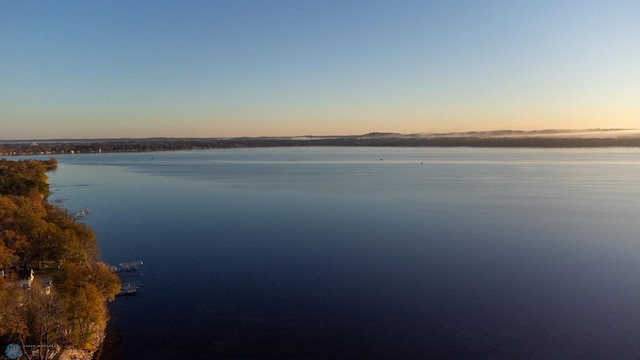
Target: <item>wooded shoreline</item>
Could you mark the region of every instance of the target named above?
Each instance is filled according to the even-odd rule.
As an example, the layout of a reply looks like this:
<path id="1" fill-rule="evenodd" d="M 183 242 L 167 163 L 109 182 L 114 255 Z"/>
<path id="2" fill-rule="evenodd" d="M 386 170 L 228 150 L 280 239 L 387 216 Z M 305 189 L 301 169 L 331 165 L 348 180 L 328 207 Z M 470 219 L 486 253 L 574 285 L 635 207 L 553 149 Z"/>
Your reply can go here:
<path id="1" fill-rule="evenodd" d="M 95 234 L 84 224 L 77 222 L 70 212 L 47 201 L 50 192 L 45 172 L 56 168 L 57 162 L 53 158 L 46 161 L 26 160 L 16 161 L 0 160 L 0 349 L 9 349 L 13 356 L 31 359 L 48 359 L 51 354 L 61 359 L 90 359 L 104 338 L 104 332 L 108 319 L 107 302 L 113 300 L 120 290 L 120 280 L 113 270 L 100 260 Z"/>
<path id="2" fill-rule="evenodd" d="M 481 136 L 469 135 L 425 136 L 379 133 L 354 136 L 300 137 L 253 137 L 231 138 L 166 138 L 120 139 L 61 140 L 1 142 L 0 147 L 0 156 L 39 155 L 122 152 L 143 152 L 189 150 L 265 147 L 298 147 L 321 146 L 364 147 L 457 147 L 508 148 L 590 148 L 613 147 L 640 147 L 640 136 L 601 137 L 521 136 L 516 133 L 505 136 Z"/>

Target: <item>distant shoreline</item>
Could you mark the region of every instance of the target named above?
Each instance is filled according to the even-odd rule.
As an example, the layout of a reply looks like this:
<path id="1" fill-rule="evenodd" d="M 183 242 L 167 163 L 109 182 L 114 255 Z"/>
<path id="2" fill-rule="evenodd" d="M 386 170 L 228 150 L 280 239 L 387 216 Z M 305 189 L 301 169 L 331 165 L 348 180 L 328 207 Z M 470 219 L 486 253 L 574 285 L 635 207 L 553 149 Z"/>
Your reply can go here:
<path id="1" fill-rule="evenodd" d="M 628 129 L 593 129 L 587 130 L 496 131 L 436 134 L 417 134 L 371 133 L 363 135 L 329 136 L 266 137 L 210 138 L 157 138 L 135 139 L 94 139 L 80 140 L 0 141 L 0 156 L 74 154 L 120 152 L 146 152 L 188 150 L 271 147 L 306 147 L 310 146 L 347 147 L 466 147 L 499 148 L 591 148 L 614 147 L 640 147 L 640 131 Z"/>

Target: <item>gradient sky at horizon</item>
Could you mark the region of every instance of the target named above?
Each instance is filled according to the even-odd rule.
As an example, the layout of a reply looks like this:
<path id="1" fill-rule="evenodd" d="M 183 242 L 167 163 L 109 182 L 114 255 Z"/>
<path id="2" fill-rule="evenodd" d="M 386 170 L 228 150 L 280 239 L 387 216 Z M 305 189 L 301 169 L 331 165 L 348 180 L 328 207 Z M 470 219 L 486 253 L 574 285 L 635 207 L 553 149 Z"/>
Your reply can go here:
<path id="1" fill-rule="evenodd" d="M 510 129 L 524 130 L 558 128 L 639 128 L 640 120 L 640 1 L 381 1 L 228 1 L 2 1 L 0 10 L 0 140 L 61 138 L 266 136 L 359 134 L 376 131 L 410 133 Z"/>

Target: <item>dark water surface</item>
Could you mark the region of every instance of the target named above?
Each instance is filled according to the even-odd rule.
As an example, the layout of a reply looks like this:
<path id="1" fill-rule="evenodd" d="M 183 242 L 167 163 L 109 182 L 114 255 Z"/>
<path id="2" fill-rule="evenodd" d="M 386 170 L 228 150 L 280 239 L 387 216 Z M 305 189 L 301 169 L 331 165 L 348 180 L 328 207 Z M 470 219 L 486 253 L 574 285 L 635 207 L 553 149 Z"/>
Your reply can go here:
<path id="1" fill-rule="evenodd" d="M 183 359 L 206 358 L 235 359 L 487 359 L 640 359 L 640 149 L 583 149 L 579 150 L 497 149 L 276 148 L 181 152 L 60 156 L 58 170 L 50 175 L 54 199 L 62 199 L 71 211 L 89 206 L 91 213 L 85 221 L 96 231 L 104 260 L 111 263 L 142 259 L 145 263 L 139 295 L 113 302 L 110 329 L 122 330 L 121 359 Z"/>

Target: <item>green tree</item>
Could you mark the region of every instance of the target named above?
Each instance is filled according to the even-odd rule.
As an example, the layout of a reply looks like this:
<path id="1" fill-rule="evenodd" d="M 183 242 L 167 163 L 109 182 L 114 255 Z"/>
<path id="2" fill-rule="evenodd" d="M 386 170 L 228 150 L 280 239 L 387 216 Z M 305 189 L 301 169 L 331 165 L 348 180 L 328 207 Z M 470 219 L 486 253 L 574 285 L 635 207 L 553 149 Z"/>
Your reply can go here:
<path id="1" fill-rule="evenodd" d="M 46 169 L 53 168 L 53 165 L 46 165 L 42 162 L 34 160 L 10 161 L 4 160 L 0 160 L 0 194 L 7 195 L 28 196 L 33 194 L 37 194 L 46 199 L 50 194 L 47 182 Z"/>

